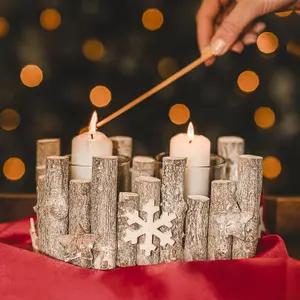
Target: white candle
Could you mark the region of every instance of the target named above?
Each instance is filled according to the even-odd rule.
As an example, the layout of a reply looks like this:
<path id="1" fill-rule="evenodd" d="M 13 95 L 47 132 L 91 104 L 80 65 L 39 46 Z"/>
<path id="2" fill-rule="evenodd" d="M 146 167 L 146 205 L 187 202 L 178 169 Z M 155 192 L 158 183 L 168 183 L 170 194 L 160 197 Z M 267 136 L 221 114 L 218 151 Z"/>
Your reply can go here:
<path id="1" fill-rule="evenodd" d="M 97 117 L 96 111 L 94 112 L 91 120 L 89 128 L 89 132 L 84 133 L 77 136 L 73 138 L 72 142 L 71 161 L 71 179 L 91 180 L 92 168 L 92 161 L 93 157 L 98 156 L 111 156 L 113 152 L 113 145 L 111 140 L 104 134 L 96 131 Z"/>
<path id="2" fill-rule="evenodd" d="M 208 138 L 202 135 L 195 135 L 192 123 L 190 123 L 188 129 L 188 134 L 181 133 L 173 137 L 170 142 L 170 157 L 187 157 L 187 165 L 185 177 L 185 195 L 199 195 L 208 196 L 209 192 L 210 155 L 211 147 L 211 143 Z"/>

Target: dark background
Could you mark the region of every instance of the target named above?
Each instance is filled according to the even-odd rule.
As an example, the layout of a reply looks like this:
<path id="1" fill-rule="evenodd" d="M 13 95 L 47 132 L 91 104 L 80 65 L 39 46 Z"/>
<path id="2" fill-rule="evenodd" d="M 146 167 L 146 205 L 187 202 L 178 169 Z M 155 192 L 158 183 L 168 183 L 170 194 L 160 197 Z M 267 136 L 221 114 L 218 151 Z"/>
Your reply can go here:
<path id="1" fill-rule="evenodd" d="M 135 0 L 118 1 L 104 0 L 0 0 L 0 17 L 5 18 L 10 27 L 1 35 L 0 25 L 0 112 L 9 109 L 16 110 L 20 117 L 20 125 L 15 130 L 6 130 L 4 118 L 2 113 L 0 136 L 0 192 L 35 192 L 35 145 L 38 138 L 61 137 L 63 154 L 69 153 L 72 138 L 87 124 L 95 107 L 91 103 L 89 97 L 91 89 L 97 85 L 107 86 L 112 94 L 112 101 L 104 108 L 96 108 L 100 119 L 105 117 L 161 81 L 157 65 L 162 58 L 171 57 L 179 69 L 200 56 L 196 41 L 195 15 L 199 6 L 199 1 Z M 216 142 L 219 135 L 237 135 L 245 138 L 248 153 L 265 156 L 276 156 L 280 162 L 282 169 L 278 177 L 270 179 L 265 178 L 265 191 L 270 194 L 300 194 L 300 121 L 299 117 L 300 101 L 300 15 L 294 12 L 284 18 L 273 14 L 264 18 L 268 30 L 278 36 L 279 46 L 275 53 L 268 55 L 261 53 L 256 45 L 250 46 L 240 55 L 232 53 L 218 59 L 215 65 L 209 68 L 200 67 L 143 103 L 101 128 L 106 135 L 128 135 L 134 137 L 134 154 L 154 155 L 168 149 L 169 139 L 175 134 L 186 131 L 187 124 L 179 125 L 172 123 L 168 115 L 173 104 L 182 103 L 188 107 L 197 133 L 206 135 L 212 142 L 212 150 L 216 152 Z M 38 65 L 43 70 L 43 82 L 32 89 L 24 85 L 20 79 L 20 71 L 28 64 Z M 3 172 L 4 163 L 11 157 L 21 158 L 26 167 L 25 175 L 13 181 L 6 178 Z M 238 77 L 244 70 L 252 70 L 259 76 L 260 84 L 253 93 L 242 93 L 237 84 Z M 98 61 L 90 61 L 83 55 L 82 48 L 85 41 L 92 38 L 101 41 L 105 48 L 105 55 Z M 154 31 L 148 30 L 142 24 L 142 14 L 149 8 L 157 8 L 163 13 L 164 21 L 160 29 Z M 262 106 L 270 107 L 277 117 L 272 128 L 262 129 L 256 125 L 253 117 L 255 110 Z M 45 30 L 40 23 L 41 12 L 49 8 L 55 8 L 61 14 L 61 25 L 55 30 Z M 166 72 L 171 74 L 175 64 L 166 67 Z"/>

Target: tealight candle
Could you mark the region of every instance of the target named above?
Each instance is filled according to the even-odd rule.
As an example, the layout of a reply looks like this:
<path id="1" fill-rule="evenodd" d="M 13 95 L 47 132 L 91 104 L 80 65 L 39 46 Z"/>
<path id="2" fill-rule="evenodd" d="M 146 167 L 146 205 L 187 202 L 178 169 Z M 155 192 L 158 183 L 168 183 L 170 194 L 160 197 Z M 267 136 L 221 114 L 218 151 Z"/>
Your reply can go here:
<path id="1" fill-rule="evenodd" d="M 92 161 L 93 157 L 98 156 L 111 156 L 113 152 L 113 144 L 111 140 L 104 134 L 96 131 L 97 118 L 97 114 L 98 113 L 94 112 L 90 122 L 89 131 L 85 133 L 79 135 L 73 138 L 72 142 L 71 159 L 71 179 L 91 180 L 92 170 Z"/>
<path id="2" fill-rule="evenodd" d="M 187 164 L 185 178 L 185 195 L 199 195 L 208 196 L 209 190 L 210 156 L 211 147 L 211 143 L 208 138 L 202 135 L 195 135 L 193 125 L 191 122 L 188 127 L 187 134 L 183 133 L 178 134 L 170 139 L 170 157 L 187 157 Z"/>

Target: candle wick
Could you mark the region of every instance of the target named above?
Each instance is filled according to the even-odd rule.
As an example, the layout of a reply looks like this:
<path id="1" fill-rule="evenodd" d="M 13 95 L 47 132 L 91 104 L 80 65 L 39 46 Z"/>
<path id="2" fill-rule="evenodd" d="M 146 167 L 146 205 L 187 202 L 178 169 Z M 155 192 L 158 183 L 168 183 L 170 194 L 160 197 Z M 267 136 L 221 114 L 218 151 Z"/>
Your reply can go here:
<path id="1" fill-rule="evenodd" d="M 93 139 L 93 133 L 91 133 L 91 139 Z"/>
<path id="2" fill-rule="evenodd" d="M 190 140 L 189 143 L 190 145 L 192 142 L 192 140 Z"/>

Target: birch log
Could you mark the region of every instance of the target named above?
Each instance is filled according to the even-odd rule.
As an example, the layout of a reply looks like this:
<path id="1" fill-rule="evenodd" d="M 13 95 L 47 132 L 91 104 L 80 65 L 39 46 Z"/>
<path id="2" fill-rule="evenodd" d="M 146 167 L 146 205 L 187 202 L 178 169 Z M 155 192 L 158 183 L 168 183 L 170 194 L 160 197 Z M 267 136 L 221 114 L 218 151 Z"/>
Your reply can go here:
<path id="1" fill-rule="evenodd" d="M 62 260 L 64 259 L 64 248 L 58 239 L 59 236 L 67 234 L 68 228 L 68 186 L 69 164 L 69 158 L 62 156 L 50 156 L 46 158 L 46 173 L 44 181 L 44 190 L 42 198 L 38 202 L 38 245 L 39 251 L 49 256 Z"/>
<path id="2" fill-rule="evenodd" d="M 116 264 L 117 248 L 117 234 L 116 230 L 117 212 L 117 184 L 118 162 L 118 156 L 113 156 L 109 157 L 93 157 L 92 172 L 91 195 L 91 216 L 90 220 L 91 224 L 91 233 L 100 236 L 95 245 L 93 253 L 94 257 L 93 268 L 98 269 L 107 270 L 115 268 Z"/>
<path id="3" fill-rule="evenodd" d="M 137 265 L 137 245 L 133 244 L 129 241 L 126 242 L 124 239 L 126 235 L 126 230 L 130 227 L 134 230 L 138 229 L 134 224 L 130 226 L 128 225 L 128 218 L 125 214 L 132 213 L 138 210 L 139 202 L 139 198 L 138 194 L 125 192 L 119 194 L 118 209 L 117 216 L 118 214 L 117 233 L 118 241 L 117 262 L 117 266 L 121 267 L 132 266 Z"/>
<path id="4" fill-rule="evenodd" d="M 162 212 L 173 213 L 177 216 L 173 223 L 172 230 L 172 238 L 174 241 L 174 245 L 167 245 L 161 248 L 160 255 L 160 262 L 163 263 L 178 261 L 183 261 L 184 257 L 183 244 L 184 230 L 184 226 L 187 207 L 184 197 L 184 182 L 186 162 L 186 158 L 179 158 L 165 157 L 163 159 L 163 163 L 162 193 Z"/>
<path id="5" fill-rule="evenodd" d="M 159 209 L 153 216 L 149 213 L 152 212 L 149 210 L 148 214 L 144 211 L 145 205 L 150 204 L 150 201 L 159 208 L 160 203 L 160 199 L 161 181 L 155 177 L 145 176 L 141 176 L 136 179 L 137 194 L 139 195 L 139 214 L 141 218 L 145 221 L 149 222 L 148 218 L 153 218 L 153 221 L 157 220 L 160 214 Z M 144 246 L 140 246 L 146 243 L 146 236 L 143 235 L 138 238 L 137 255 L 137 265 L 144 265 L 157 264 L 159 263 L 160 241 L 157 236 L 153 235 L 152 240 L 153 245 L 156 246 L 156 249 L 151 251 L 150 257 L 145 254 L 146 251 L 141 249 Z M 146 233 L 146 235 L 151 232 Z"/>
<path id="6" fill-rule="evenodd" d="M 137 178 L 140 176 L 154 176 L 155 168 L 155 161 L 152 157 L 142 156 L 137 156 L 133 158 L 132 175 L 131 183 L 132 189 L 131 187 L 132 192 L 136 192 L 137 191 L 135 183 Z"/>
<path id="7" fill-rule="evenodd" d="M 38 208 L 44 208 L 44 189 L 45 179 L 45 175 L 43 175 L 39 177 L 37 183 L 37 187 L 36 192 L 37 190 L 37 203 L 35 207 L 34 208 L 35 213 L 36 211 L 37 219 L 38 238 L 37 241 L 37 249 L 38 249 L 40 244 L 42 245 L 47 243 L 47 240 L 45 239 L 46 235 L 42 233 L 47 229 L 45 229 L 41 228 L 41 224 L 43 224 L 42 220 L 44 215 L 39 212 L 44 212 Z"/>
<path id="8" fill-rule="evenodd" d="M 71 263 L 83 267 L 91 267 L 92 261 L 92 257 L 91 250 L 92 252 L 93 242 L 90 233 L 90 182 L 85 180 L 74 179 L 70 181 L 69 190 L 69 235 L 71 239 L 65 241 L 69 243 L 66 247 L 66 254 L 69 258 Z M 70 242 L 72 242 L 73 238 L 77 239 L 75 246 L 75 249 L 70 249 Z M 80 256 L 77 258 L 72 260 L 72 255 L 75 257 Z M 71 250 L 76 252 L 71 253 L 67 250 Z M 78 242 L 79 237 L 83 237 L 82 238 Z"/>
<path id="9" fill-rule="evenodd" d="M 127 157 L 131 159 L 132 157 L 132 137 L 126 136 L 114 136 L 109 138 L 113 141 L 113 154 L 117 156 L 123 156 Z"/>
<path id="10" fill-rule="evenodd" d="M 260 210 L 260 200 L 262 189 L 262 157 L 250 155 L 240 155 L 238 163 L 239 178 L 237 188 L 237 198 L 240 208 L 243 213 L 247 213 L 251 215 L 251 219 L 245 226 L 245 240 L 235 237 L 233 239 L 232 257 L 233 259 L 253 257 L 256 253 L 258 240 L 258 235 L 260 216 L 259 212 Z"/>
<path id="11" fill-rule="evenodd" d="M 36 185 L 38 185 L 38 178 L 41 176 L 45 175 L 46 170 L 46 166 L 44 165 L 42 166 L 36 166 Z"/>
<path id="12" fill-rule="evenodd" d="M 222 156 L 226 161 L 226 179 L 236 181 L 238 180 L 238 158 L 240 155 L 244 154 L 245 150 L 245 143 L 243 138 L 235 136 L 223 136 L 218 138 L 218 155 Z"/>
<path id="13" fill-rule="evenodd" d="M 60 154 L 60 139 L 40 139 L 36 141 L 38 142 L 37 143 L 36 166 L 45 166 L 46 164 L 46 157 L 51 156 L 59 156 Z"/>
<path id="14" fill-rule="evenodd" d="M 208 228 L 209 206 L 209 198 L 204 196 L 198 195 L 191 195 L 187 197 L 188 210 L 186 215 L 185 232 L 184 255 L 184 261 L 190 261 L 207 260 L 207 244 Z"/>
<path id="15" fill-rule="evenodd" d="M 121 192 L 130 192 L 131 188 L 131 184 L 130 177 L 131 176 L 130 171 L 130 160 L 128 157 L 122 156 L 118 156 L 118 194 Z"/>
<path id="16" fill-rule="evenodd" d="M 228 216 L 231 217 L 231 215 L 240 212 L 236 200 L 236 182 L 227 180 L 216 180 L 212 182 L 211 189 L 211 198 L 209 219 L 208 240 L 208 260 L 227 260 L 231 259 L 232 255 L 231 249 L 232 247 L 232 236 L 229 234 L 227 234 L 226 228 Z"/>

